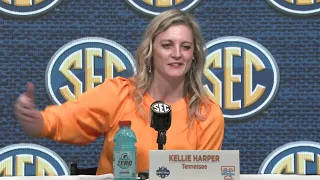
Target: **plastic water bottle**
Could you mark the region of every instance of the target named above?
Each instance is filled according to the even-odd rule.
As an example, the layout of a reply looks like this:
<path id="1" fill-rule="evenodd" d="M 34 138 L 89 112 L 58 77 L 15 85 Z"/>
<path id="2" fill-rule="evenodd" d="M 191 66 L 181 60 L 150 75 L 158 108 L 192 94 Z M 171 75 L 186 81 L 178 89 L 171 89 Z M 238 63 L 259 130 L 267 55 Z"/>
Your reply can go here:
<path id="1" fill-rule="evenodd" d="M 113 170 L 114 180 L 135 180 L 137 179 L 136 174 L 136 148 L 135 144 L 137 140 L 136 139 L 135 133 L 131 130 L 131 121 L 119 121 L 119 129 L 116 133 L 113 140 L 115 144 L 114 148 L 113 159 Z"/>

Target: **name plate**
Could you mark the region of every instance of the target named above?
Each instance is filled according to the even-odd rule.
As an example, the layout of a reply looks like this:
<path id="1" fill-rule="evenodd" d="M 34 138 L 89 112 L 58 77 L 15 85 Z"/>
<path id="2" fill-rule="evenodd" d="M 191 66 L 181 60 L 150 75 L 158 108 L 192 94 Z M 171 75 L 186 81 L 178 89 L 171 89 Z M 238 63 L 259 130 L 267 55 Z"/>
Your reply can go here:
<path id="1" fill-rule="evenodd" d="M 176 180 L 180 179 L 187 180 L 207 180 L 211 179 L 218 180 L 240 180 L 240 175 L 239 150 L 172 150 L 150 150 L 150 156 L 149 179 L 152 180 Z"/>

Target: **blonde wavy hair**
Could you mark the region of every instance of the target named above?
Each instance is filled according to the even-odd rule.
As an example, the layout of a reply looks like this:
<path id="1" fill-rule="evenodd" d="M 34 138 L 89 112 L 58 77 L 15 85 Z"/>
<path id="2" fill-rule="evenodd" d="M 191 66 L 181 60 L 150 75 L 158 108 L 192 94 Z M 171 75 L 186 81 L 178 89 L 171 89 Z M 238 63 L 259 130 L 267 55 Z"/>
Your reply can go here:
<path id="1" fill-rule="evenodd" d="M 205 53 L 205 43 L 201 33 L 200 27 L 193 17 L 189 14 L 180 10 L 175 9 L 166 11 L 153 18 L 149 24 L 145 32 L 142 40 L 136 52 L 136 75 L 131 80 L 135 86 L 133 93 L 134 99 L 140 112 L 143 112 L 142 103 L 144 95 L 150 86 L 153 80 L 153 73 L 148 72 L 152 66 L 153 46 L 153 41 L 157 35 L 167 30 L 171 25 L 182 24 L 189 26 L 193 33 L 194 43 L 194 59 L 191 68 L 186 74 L 184 89 L 184 93 L 188 103 L 188 108 L 189 126 L 193 123 L 194 119 L 205 120 L 207 114 L 210 110 L 210 108 L 206 94 L 201 80 L 202 78 L 204 65 L 206 56 Z M 203 106 L 205 110 L 203 114 L 203 110 Z"/>

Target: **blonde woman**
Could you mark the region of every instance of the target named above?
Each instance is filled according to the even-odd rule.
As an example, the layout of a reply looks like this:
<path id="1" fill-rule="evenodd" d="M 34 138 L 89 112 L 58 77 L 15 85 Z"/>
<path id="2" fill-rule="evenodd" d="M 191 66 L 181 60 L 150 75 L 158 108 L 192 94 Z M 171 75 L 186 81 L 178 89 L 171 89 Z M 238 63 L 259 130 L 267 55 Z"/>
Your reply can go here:
<path id="1" fill-rule="evenodd" d="M 150 106 L 155 100 L 160 100 L 170 105 L 172 110 L 172 122 L 167 134 L 166 148 L 172 150 L 217 150 L 221 148 L 224 135 L 224 120 L 220 107 L 206 96 L 201 80 L 205 61 L 204 44 L 199 25 L 189 14 L 179 10 L 169 10 L 155 17 L 148 26 L 141 43 L 137 50 L 136 65 L 137 74 L 127 79 L 122 77 L 107 79 L 101 84 L 93 89 L 87 91 L 74 101 L 66 102 L 60 106 L 56 105 L 47 106 L 42 112 L 35 109 L 34 98 L 34 87 L 32 83 L 27 84 L 27 91 L 18 97 L 15 107 L 16 116 L 20 121 L 25 132 L 29 135 L 35 137 L 43 137 L 58 141 L 72 144 L 83 145 L 91 143 L 103 133 L 105 137 L 97 174 L 112 173 L 113 164 L 113 138 L 118 128 L 118 120 L 131 120 L 131 127 L 137 138 L 137 172 L 149 169 L 149 150 L 157 150 L 157 132 L 150 127 L 149 112 Z"/>

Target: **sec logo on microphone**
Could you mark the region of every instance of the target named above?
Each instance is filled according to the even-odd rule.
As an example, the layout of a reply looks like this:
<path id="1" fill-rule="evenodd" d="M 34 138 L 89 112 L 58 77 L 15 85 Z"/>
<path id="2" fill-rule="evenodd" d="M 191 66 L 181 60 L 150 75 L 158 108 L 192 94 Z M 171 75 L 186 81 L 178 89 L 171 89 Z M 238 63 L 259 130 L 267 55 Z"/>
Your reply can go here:
<path id="1" fill-rule="evenodd" d="M 39 15 L 44 13 L 50 10 L 60 3 L 63 0 L 0 0 L 0 12 L 2 12 L 8 15 L 12 16 L 16 16 L 25 17 Z"/>
<path id="2" fill-rule="evenodd" d="M 280 80 L 278 67 L 272 55 L 260 44 L 252 40 L 241 37 L 223 37 L 211 41 L 206 44 L 206 46 L 208 53 L 204 69 L 204 86 L 209 97 L 221 107 L 225 118 L 233 120 L 247 118 L 261 112 L 267 105 L 271 103 L 277 92 Z"/>
<path id="3" fill-rule="evenodd" d="M 157 102 L 152 103 L 151 108 L 151 110 L 157 113 L 167 113 L 171 111 L 171 107 L 163 102 L 159 101 L 155 101 Z"/>
<path id="4" fill-rule="evenodd" d="M 69 175 L 70 173 L 68 167 L 64 161 L 54 152 L 49 149 L 39 145 L 33 144 L 13 144 L 15 145 L 10 145 L 0 149 L 0 174 L 3 176 L 56 176 Z"/>
<path id="5" fill-rule="evenodd" d="M 46 75 L 46 89 L 52 101 L 59 105 L 66 101 L 72 100 L 76 99 L 79 95 L 88 90 L 93 88 L 97 85 L 101 84 L 106 78 L 113 78 L 118 76 L 127 77 L 132 76 L 135 72 L 134 59 L 130 53 L 123 47 L 119 44 L 113 41 L 107 39 L 95 37 L 87 37 L 85 38 L 77 39 L 61 47 L 53 56 L 47 66 Z"/>
<path id="6" fill-rule="evenodd" d="M 278 148 L 268 155 L 268 156 L 264 161 L 260 167 L 259 172 L 261 174 L 297 174 L 301 175 L 312 174 L 320 174 L 320 144 L 315 142 L 307 141 L 300 141 L 298 142 L 292 142 L 284 145 Z"/>
<path id="7" fill-rule="evenodd" d="M 179 9 L 184 10 L 182 11 L 188 10 L 196 6 L 200 1 L 201 0 L 126 0 L 127 3 L 135 9 L 145 14 L 152 15 L 157 15 L 164 11 L 168 10 L 169 9 Z"/>
<path id="8" fill-rule="evenodd" d="M 320 12 L 320 0 L 267 0 L 267 2 L 277 9 L 285 13 L 287 13 L 297 15 L 312 15 Z"/>

